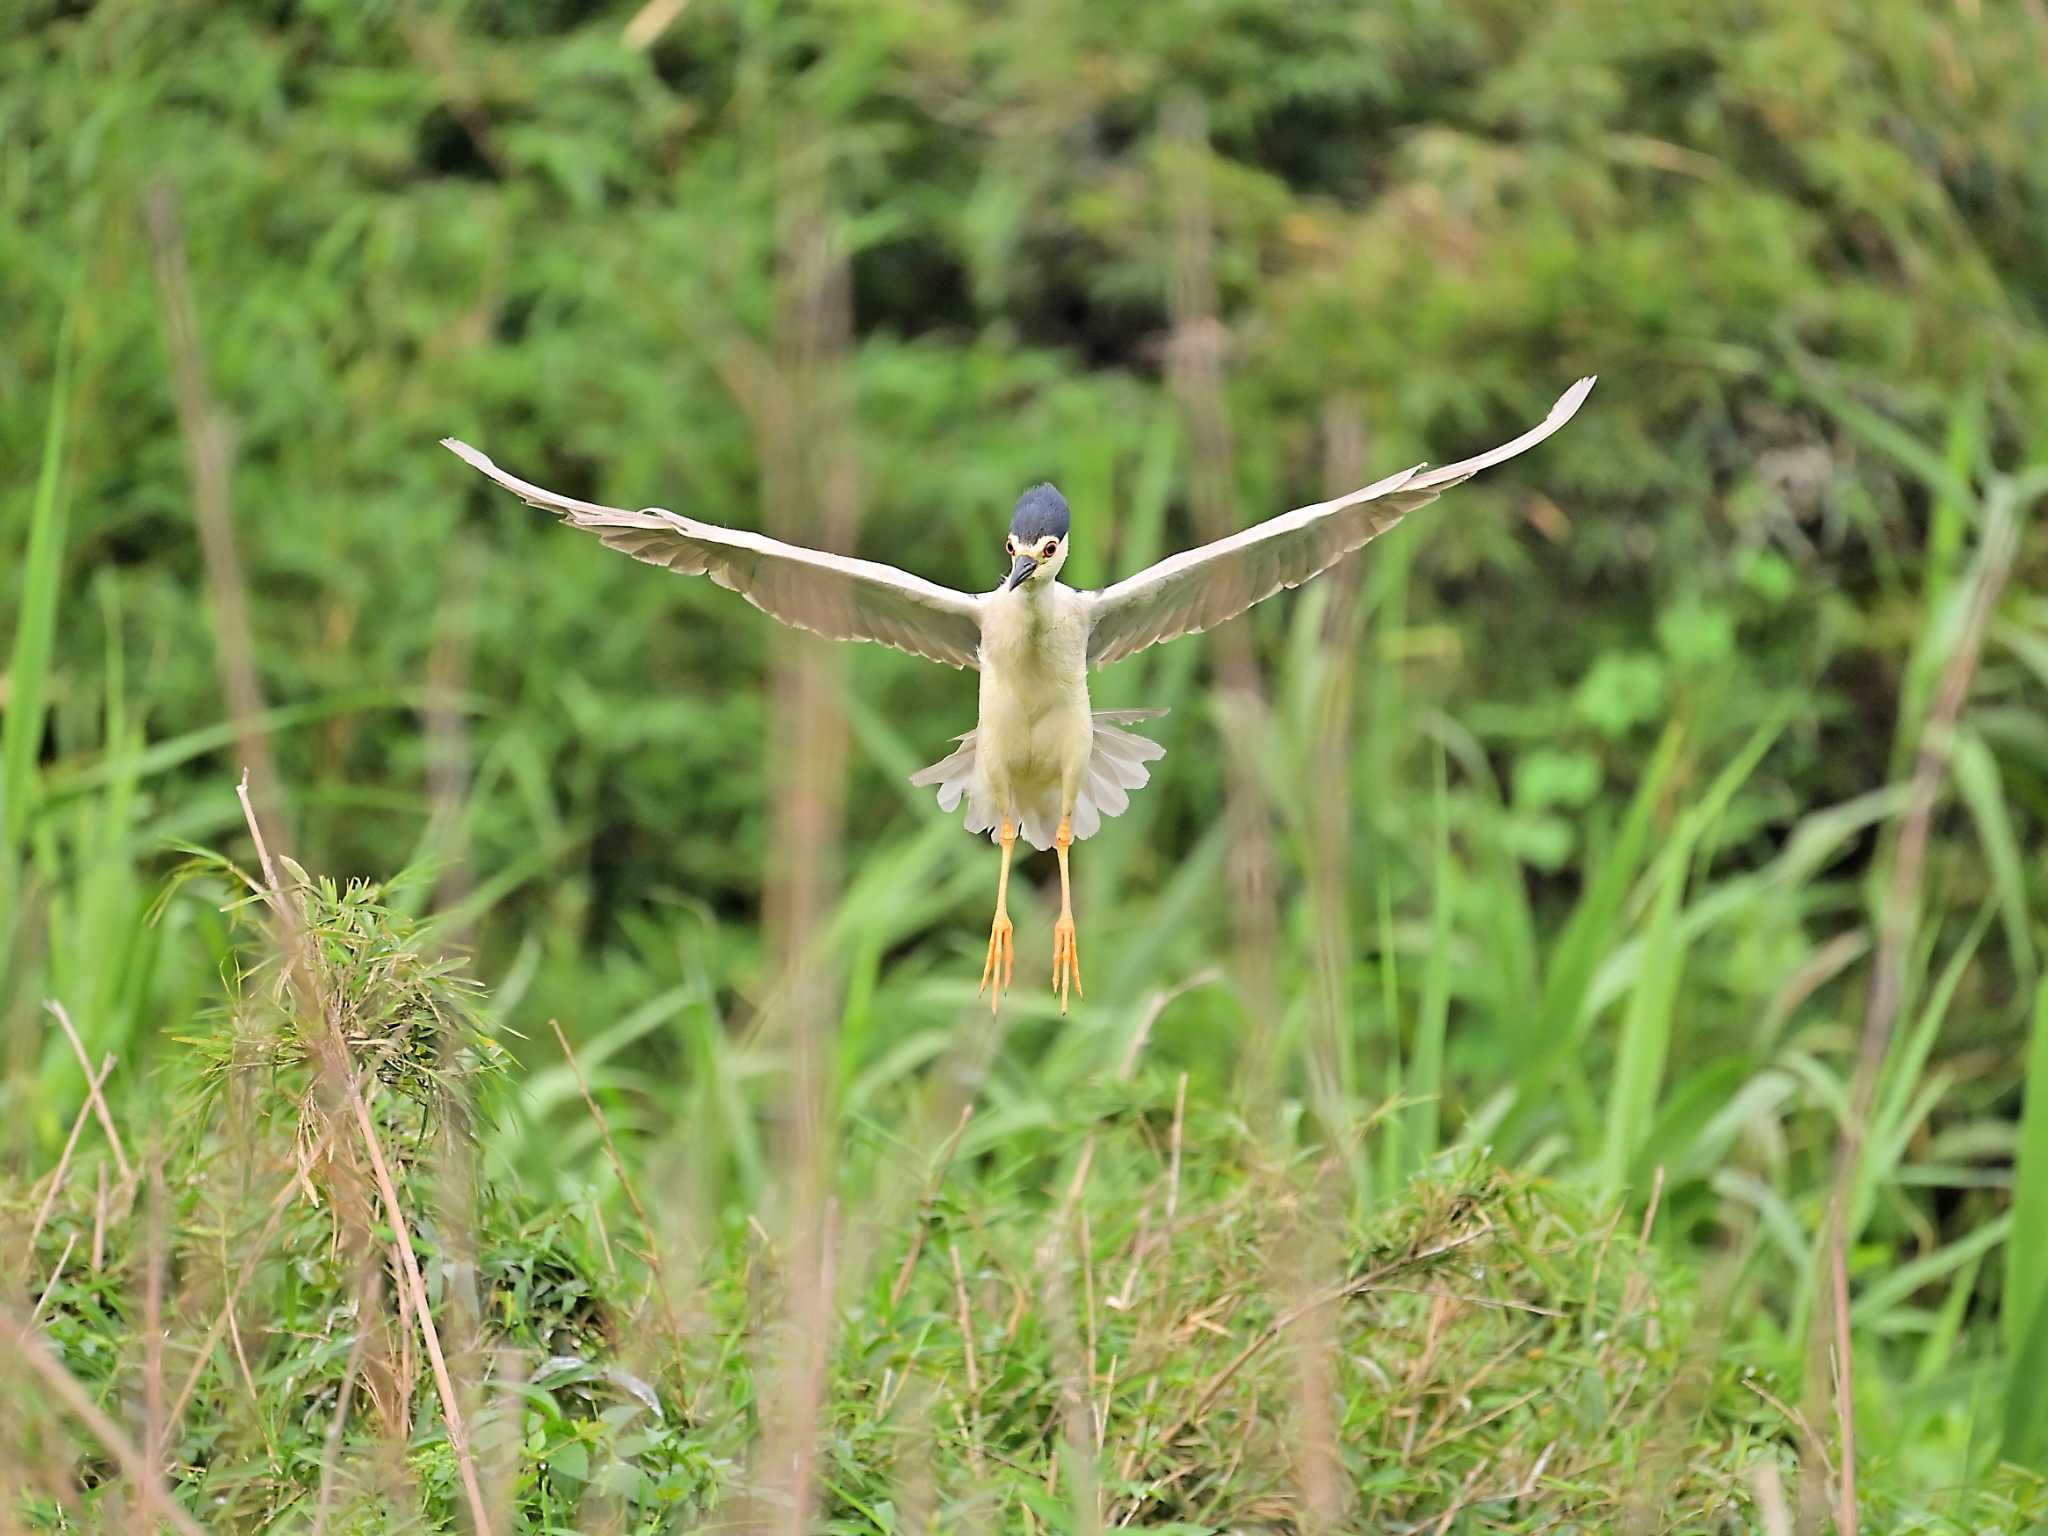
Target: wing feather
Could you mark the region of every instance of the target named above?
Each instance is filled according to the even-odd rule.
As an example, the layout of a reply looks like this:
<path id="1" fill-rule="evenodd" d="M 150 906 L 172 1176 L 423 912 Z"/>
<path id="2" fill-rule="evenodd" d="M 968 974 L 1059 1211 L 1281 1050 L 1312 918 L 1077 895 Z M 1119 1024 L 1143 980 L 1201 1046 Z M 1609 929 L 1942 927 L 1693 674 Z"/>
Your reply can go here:
<path id="1" fill-rule="evenodd" d="M 1517 438 L 1481 455 L 1433 470 L 1417 466 L 1336 499 L 1290 511 L 1237 534 L 1168 558 L 1092 596 L 1088 659 L 1092 665 L 1107 665 L 1166 640 L 1211 629 L 1279 591 L 1299 586 L 1457 484 L 1540 443 L 1571 420 L 1596 380 L 1581 378 L 1559 398 L 1543 422 Z"/>
<path id="2" fill-rule="evenodd" d="M 663 509 L 628 510 L 562 496 L 513 476 L 471 446 L 450 437 L 443 445 L 498 484 L 637 560 L 688 575 L 704 575 L 785 624 L 837 640 L 875 642 L 960 668 L 978 668 L 981 598 L 926 581 L 891 566 L 791 545 L 760 534 L 703 523 Z"/>

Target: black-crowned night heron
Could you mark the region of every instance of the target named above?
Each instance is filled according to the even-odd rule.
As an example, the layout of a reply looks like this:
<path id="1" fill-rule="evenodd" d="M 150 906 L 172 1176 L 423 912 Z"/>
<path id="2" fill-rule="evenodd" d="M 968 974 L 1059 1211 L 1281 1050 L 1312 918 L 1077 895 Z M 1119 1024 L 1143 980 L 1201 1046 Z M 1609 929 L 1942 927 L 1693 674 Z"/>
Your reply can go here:
<path id="1" fill-rule="evenodd" d="M 444 445 L 499 484 L 636 559 L 686 574 L 704 574 L 786 624 L 837 640 L 873 641 L 981 674 L 978 724 L 949 756 L 914 775 L 912 783 L 935 788 L 943 810 L 966 802 L 965 827 L 990 834 L 1002 849 L 996 906 L 981 983 L 994 1009 L 1011 984 L 1015 955 L 1006 888 L 1016 839 L 1057 852 L 1062 905 L 1054 931 L 1053 983 L 1063 1011 L 1081 983 L 1069 874 L 1069 848 L 1124 810 L 1164 748 L 1121 727 L 1162 711 L 1090 711 L 1086 672 L 1166 640 L 1211 629 L 1282 589 L 1302 585 L 1445 490 L 1544 441 L 1573 417 L 1595 381 L 1589 376 L 1571 386 L 1537 427 L 1487 453 L 1430 471 L 1418 465 L 1336 499 L 1297 509 L 1205 546 L 1172 556 L 1103 590 L 1079 591 L 1056 580 L 1069 552 L 1068 503 L 1050 483 L 1032 487 L 1017 501 L 1003 545 L 1009 573 L 995 590 L 977 595 L 943 587 L 891 566 L 790 545 L 754 532 L 717 527 L 662 509 L 626 510 L 562 496 L 514 477 L 464 443 L 449 438 Z"/>

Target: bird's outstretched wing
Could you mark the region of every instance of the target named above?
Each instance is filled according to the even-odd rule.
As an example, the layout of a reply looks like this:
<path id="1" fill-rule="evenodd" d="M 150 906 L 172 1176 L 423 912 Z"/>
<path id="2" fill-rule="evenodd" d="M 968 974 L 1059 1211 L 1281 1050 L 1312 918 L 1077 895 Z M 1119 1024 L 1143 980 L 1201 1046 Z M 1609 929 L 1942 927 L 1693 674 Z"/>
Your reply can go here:
<path id="1" fill-rule="evenodd" d="M 981 599 L 882 564 L 808 549 L 749 531 L 709 525 L 663 509 L 627 510 L 559 495 L 513 476 L 468 444 L 449 438 L 442 444 L 483 474 L 535 506 L 553 512 L 570 526 L 592 533 L 606 545 L 642 561 L 685 574 L 705 575 L 785 624 L 836 640 L 876 642 L 960 668 L 978 667 Z"/>
<path id="2" fill-rule="evenodd" d="M 1331 501 L 1295 509 L 1239 533 L 1168 558 L 1093 595 L 1087 660 L 1096 666 L 1115 662 L 1157 643 L 1214 627 L 1276 592 L 1306 582 L 1456 484 L 1543 441 L 1571 419 L 1596 381 L 1586 376 L 1565 391 L 1542 423 L 1510 442 L 1478 456 L 1430 471 L 1418 466 Z"/>

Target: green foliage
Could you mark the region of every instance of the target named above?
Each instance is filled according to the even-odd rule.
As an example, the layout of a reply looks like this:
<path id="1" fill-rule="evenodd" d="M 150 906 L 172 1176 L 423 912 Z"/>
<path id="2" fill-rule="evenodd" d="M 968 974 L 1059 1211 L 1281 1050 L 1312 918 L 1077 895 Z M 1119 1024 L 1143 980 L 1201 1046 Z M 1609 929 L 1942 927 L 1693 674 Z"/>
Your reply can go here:
<path id="1" fill-rule="evenodd" d="M 1459 1498 L 1527 1520 L 1610 1522 L 1641 1502 L 1632 1471 L 1647 1456 L 1669 1462 L 1658 1506 L 1670 1520 L 1723 1520 L 1750 1506 L 1750 1476 L 1793 1432 L 1739 1364 L 1707 1357 L 1694 1301 L 1672 1263 L 1621 1235 L 1564 1188 L 1507 1175 L 1468 1155 L 1409 1185 L 1366 1223 L 1309 1219 L 1328 1192 L 1299 1197 L 1232 1118 L 1185 1110 L 1151 1072 L 1044 1129 L 1048 1147 L 1088 1142 L 1093 1155 L 1056 1198 L 1011 1131 L 984 1129 L 944 1156 L 911 1220 L 872 1232 L 865 1268 L 844 1275 L 823 1409 L 824 1529 L 890 1531 L 906 1498 L 955 1520 L 1068 1522 L 1059 1483 L 1084 1475 L 1116 1514 L 1154 1528 L 1212 1531 L 1287 1516 L 1296 1461 L 1289 1430 L 1306 1351 L 1322 1359 L 1344 1478 L 1372 1520 L 1408 1521 Z M 680 1350 L 653 1341 L 660 1271 L 621 1272 L 601 1223 L 546 1213 L 496 1179 L 473 1187 L 465 1219 L 450 1206 L 471 1155 L 461 1118 L 430 1110 L 402 1074 L 422 1021 L 449 1013 L 449 971 L 367 893 L 298 881 L 298 903 L 322 976 L 302 988 L 238 989 L 194 1048 L 195 1071 L 230 1081 L 196 1105 L 144 1189 L 78 1179 L 32 1255 L 47 1335 L 72 1373 L 110 1402 L 145 1387 L 158 1367 L 139 1335 L 152 1282 L 188 1297 L 223 1288 L 222 1317 L 196 1358 L 166 1371 L 178 1418 L 167 1458 L 178 1497 L 221 1529 L 446 1527 L 460 1505 L 455 1449 L 412 1347 L 393 1247 L 346 1126 L 331 1139 L 299 1068 L 262 1043 L 322 1036 L 329 1020 L 297 1009 L 309 995 L 384 1001 L 343 1026 L 349 1070 L 393 1090 L 373 1097 L 436 1318 L 468 1383 L 470 1442 L 523 1529 L 676 1530 L 745 1495 L 760 1358 L 739 1347 L 757 1310 L 797 1283 L 789 1254 L 752 1222 L 731 1222 L 700 1253 Z M 110 1465 L 87 1457 L 72 1492 L 19 1507 L 37 1529 L 115 1513 L 121 1495 Z M 439 1039 L 445 1101 L 491 1102 L 489 1065 L 462 1038 Z M 899 1150 L 874 1132 L 851 1138 L 852 1178 L 874 1178 Z M 16 1433 L 59 1434 L 23 1397 L 11 1414 Z M 243 955 L 256 977 L 281 963 L 260 934 Z M 267 1207 L 237 1198 L 252 1183 L 281 1192 Z M 1328 1256 L 1326 1272 L 1300 1264 L 1304 1242 Z M 90 1232 L 93 1261 L 64 1266 Z M 67 1482 L 52 1458 L 40 1481 Z"/>

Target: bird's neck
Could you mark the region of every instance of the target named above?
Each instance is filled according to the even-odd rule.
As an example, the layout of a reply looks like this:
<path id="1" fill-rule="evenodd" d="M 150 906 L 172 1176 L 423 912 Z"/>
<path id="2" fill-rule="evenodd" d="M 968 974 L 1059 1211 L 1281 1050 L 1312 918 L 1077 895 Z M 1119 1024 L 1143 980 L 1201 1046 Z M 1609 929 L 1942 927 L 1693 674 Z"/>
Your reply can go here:
<path id="1" fill-rule="evenodd" d="M 999 594 L 984 626 L 984 643 L 993 651 L 1014 663 L 1041 650 L 1054 627 L 1058 611 L 1056 584 L 1049 580 L 1022 585 Z"/>

